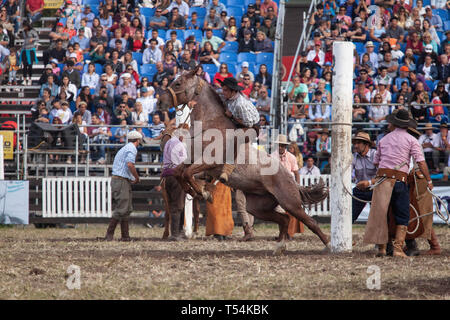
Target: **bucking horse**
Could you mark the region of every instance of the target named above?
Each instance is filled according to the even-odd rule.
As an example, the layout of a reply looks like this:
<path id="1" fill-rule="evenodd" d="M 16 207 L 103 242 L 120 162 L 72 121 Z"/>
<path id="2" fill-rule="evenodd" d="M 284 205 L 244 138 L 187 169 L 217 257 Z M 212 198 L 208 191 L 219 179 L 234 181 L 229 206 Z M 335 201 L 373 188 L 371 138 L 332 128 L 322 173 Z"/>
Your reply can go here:
<path id="1" fill-rule="evenodd" d="M 285 240 L 287 239 L 289 219 L 288 215 L 281 213 L 277 206 L 279 205 L 287 212 L 302 222 L 317 235 L 328 249 L 329 237 L 323 233 L 315 220 L 305 213 L 303 205 L 315 204 L 324 200 L 328 195 L 328 190 L 322 181 L 315 185 L 308 187 L 300 187 L 276 157 L 272 157 L 264 151 L 253 147 L 248 139 L 243 140 L 229 135 L 230 131 L 233 132 L 241 130 L 225 115 L 225 106 L 221 98 L 211 85 L 196 74 L 197 69 L 184 73 L 174 80 L 166 92 L 160 95 L 158 102 L 158 107 L 162 112 L 173 106 L 177 107 L 187 105 L 191 100 L 197 103 L 188 111 L 191 123 L 189 131 L 190 138 L 183 141 L 187 143 L 190 154 L 189 162 L 177 166 L 175 176 L 187 192 L 196 197 L 208 198 L 208 193 L 205 189 L 204 184 L 198 184 L 193 176 L 202 173 L 218 181 L 226 159 L 226 148 L 232 146 L 235 159 L 238 155 L 246 161 L 235 162 L 235 168 L 225 184 L 234 189 L 241 189 L 245 195 L 247 212 L 262 220 L 275 222 L 279 225 L 278 250 L 286 249 Z M 196 141 L 200 138 L 201 153 L 198 152 L 199 145 Z M 212 156 L 214 161 L 209 161 Z M 215 146 L 211 151 L 211 145 Z"/>

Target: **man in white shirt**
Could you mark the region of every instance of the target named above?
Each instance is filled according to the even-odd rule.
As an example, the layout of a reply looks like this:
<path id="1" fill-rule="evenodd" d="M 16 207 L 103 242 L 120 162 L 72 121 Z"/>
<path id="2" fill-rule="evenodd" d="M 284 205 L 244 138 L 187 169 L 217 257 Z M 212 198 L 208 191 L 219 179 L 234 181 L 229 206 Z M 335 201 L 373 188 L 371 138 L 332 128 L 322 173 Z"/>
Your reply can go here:
<path id="1" fill-rule="evenodd" d="M 319 175 L 321 174 L 319 169 L 318 167 L 314 165 L 314 161 L 313 157 L 308 157 L 306 161 L 306 166 L 304 166 L 299 170 L 299 174 L 302 175 Z"/>
<path id="2" fill-rule="evenodd" d="M 156 39 L 151 39 L 150 42 L 150 47 L 144 50 L 143 57 L 143 64 L 155 64 L 162 61 L 162 54 L 161 50 L 157 47 L 158 43 Z"/>
<path id="3" fill-rule="evenodd" d="M 433 145 L 433 141 L 436 135 L 433 131 L 433 128 L 431 123 L 426 123 L 424 131 L 425 133 L 419 137 L 419 142 L 423 149 L 425 156 L 426 161 L 429 167 L 433 167 L 432 164 Z"/>
<path id="4" fill-rule="evenodd" d="M 307 56 L 307 60 L 309 61 L 313 61 L 320 65 L 322 67 L 324 63 L 325 58 L 325 54 L 324 53 L 321 49 L 321 44 L 320 40 L 318 41 L 316 41 L 314 45 L 314 49 L 309 51 Z"/>
<path id="5" fill-rule="evenodd" d="M 136 100 L 136 102 L 140 102 L 142 105 L 143 110 L 147 115 L 153 113 L 155 110 L 155 108 L 157 100 L 158 99 L 154 98 L 154 93 L 155 91 L 153 87 L 142 87 L 141 90 L 141 97 Z"/>
<path id="6" fill-rule="evenodd" d="M 151 37 L 149 37 L 146 43 L 146 44 L 149 48 L 152 39 L 156 39 L 157 41 L 157 45 L 160 50 L 163 50 L 163 48 L 165 44 L 165 42 L 163 38 L 159 37 L 158 30 L 156 29 L 152 29 L 151 33 Z"/>
<path id="7" fill-rule="evenodd" d="M 186 20 L 188 19 L 189 11 L 189 5 L 185 2 L 182 0 L 174 0 L 167 8 L 167 9 L 162 12 L 162 15 L 166 15 L 167 13 L 171 12 L 174 7 L 178 8 L 179 12 L 179 14 L 185 18 Z"/>
<path id="8" fill-rule="evenodd" d="M 439 163 L 441 158 L 443 157 L 444 163 L 447 163 L 449 158 L 450 152 L 450 135 L 448 135 L 448 125 L 445 123 L 441 123 L 440 128 L 440 133 L 436 134 L 433 140 L 433 146 L 434 148 L 433 153 L 434 173 L 439 173 Z"/>
<path id="9" fill-rule="evenodd" d="M 446 5 L 448 0 L 431 0 L 431 5 L 432 9 L 446 9 Z"/>

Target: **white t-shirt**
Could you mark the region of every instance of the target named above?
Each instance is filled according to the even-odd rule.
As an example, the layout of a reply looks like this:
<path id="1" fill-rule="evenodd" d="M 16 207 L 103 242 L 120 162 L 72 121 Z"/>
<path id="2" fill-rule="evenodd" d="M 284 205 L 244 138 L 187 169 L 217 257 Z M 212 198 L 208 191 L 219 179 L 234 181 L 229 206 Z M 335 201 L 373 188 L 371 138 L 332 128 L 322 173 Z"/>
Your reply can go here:
<path id="1" fill-rule="evenodd" d="M 436 135 L 437 134 L 433 133 L 431 134 L 433 135 L 429 136 L 425 134 L 421 135 L 418 140 L 421 146 L 425 143 L 429 143 L 433 144 L 434 139 Z M 432 146 L 427 148 L 423 148 L 423 151 L 426 152 L 432 152 L 433 150 Z"/>
<path id="2" fill-rule="evenodd" d="M 440 132 L 436 134 L 435 135 L 433 141 L 433 146 L 436 148 L 442 148 L 444 147 L 443 142 L 441 136 L 442 138 L 441 132 Z M 450 136 L 447 132 L 447 143 L 450 144 Z"/>

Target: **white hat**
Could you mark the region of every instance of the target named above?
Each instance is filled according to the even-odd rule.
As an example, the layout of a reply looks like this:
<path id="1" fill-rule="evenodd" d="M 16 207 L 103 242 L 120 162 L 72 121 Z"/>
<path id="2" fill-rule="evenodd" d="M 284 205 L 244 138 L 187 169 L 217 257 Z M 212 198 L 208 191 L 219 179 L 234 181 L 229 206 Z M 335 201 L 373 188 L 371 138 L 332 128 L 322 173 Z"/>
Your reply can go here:
<path id="1" fill-rule="evenodd" d="M 124 72 L 121 76 L 121 78 L 131 78 L 131 74 L 127 72 L 125 74 Z"/>
<path id="2" fill-rule="evenodd" d="M 241 66 L 242 67 L 247 67 L 248 68 L 249 67 L 249 63 L 246 61 L 244 61 Z"/>
<path id="3" fill-rule="evenodd" d="M 71 53 L 69 57 L 70 58 L 77 58 L 77 54 L 75 53 Z"/>
<path id="4" fill-rule="evenodd" d="M 425 49 L 425 51 L 429 52 L 433 51 L 433 46 L 431 44 L 427 44 L 424 49 Z"/>
<path id="5" fill-rule="evenodd" d="M 138 139 L 142 140 L 143 137 L 142 137 L 141 133 L 137 132 L 139 131 L 134 130 L 132 131 L 130 131 L 127 135 L 127 139 L 130 140 L 134 139 Z"/>
<path id="6" fill-rule="evenodd" d="M 276 144 L 288 145 L 291 143 L 288 140 L 287 136 L 282 134 L 279 134 L 278 139 L 275 143 Z"/>

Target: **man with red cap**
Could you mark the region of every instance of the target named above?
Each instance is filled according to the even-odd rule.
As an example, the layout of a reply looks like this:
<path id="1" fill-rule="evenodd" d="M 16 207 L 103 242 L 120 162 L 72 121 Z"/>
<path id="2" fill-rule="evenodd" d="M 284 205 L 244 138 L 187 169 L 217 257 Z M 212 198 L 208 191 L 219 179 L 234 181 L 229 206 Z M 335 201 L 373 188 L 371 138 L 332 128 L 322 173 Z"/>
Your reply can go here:
<path id="1" fill-rule="evenodd" d="M 314 49 L 310 50 L 307 56 L 307 60 L 309 61 L 313 61 L 320 65 L 322 67 L 324 63 L 325 59 L 325 54 L 321 49 L 322 44 L 320 40 L 319 40 L 314 43 Z"/>
<path id="2" fill-rule="evenodd" d="M 31 24 L 32 24 L 37 21 L 42 17 L 42 12 L 44 8 L 44 0 L 27 0 L 26 5 L 26 9 L 28 17 L 30 20 Z"/>

